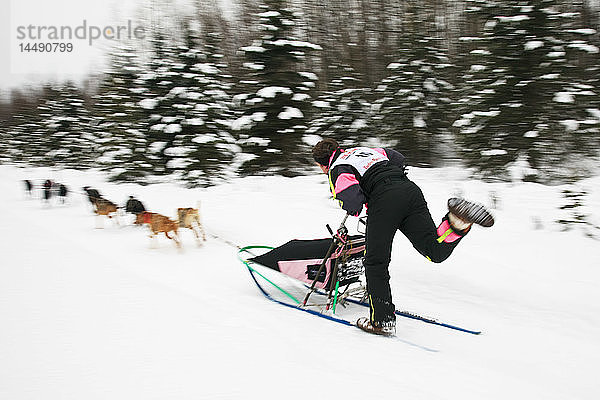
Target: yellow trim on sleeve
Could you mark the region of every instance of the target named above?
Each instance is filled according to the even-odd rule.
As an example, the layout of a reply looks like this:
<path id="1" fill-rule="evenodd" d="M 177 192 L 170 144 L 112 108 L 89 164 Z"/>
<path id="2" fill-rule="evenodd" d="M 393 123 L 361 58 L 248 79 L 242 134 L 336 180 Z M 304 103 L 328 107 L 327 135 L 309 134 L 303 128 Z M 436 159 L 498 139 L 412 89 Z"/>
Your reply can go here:
<path id="1" fill-rule="evenodd" d="M 444 241 L 448 235 L 449 235 L 454 231 L 450 228 L 443 234 L 437 239 L 438 243 L 440 243 Z"/>
<path id="2" fill-rule="evenodd" d="M 328 178 L 331 194 L 332 192 L 333 199 L 338 201 L 340 207 L 343 208 L 343 201 L 338 199 L 337 199 L 334 185 L 331 178 L 331 168 L 328 173 Z"/>
<path id="3" fill-rule="evenodd" d="M 328 179 L 330 187 L 330 190 L 332 194 L 334 199 L 336 199 L 336 196 L 334 184 L 333 185 L 331 174 L 331 168 L 328 172 Z"/>

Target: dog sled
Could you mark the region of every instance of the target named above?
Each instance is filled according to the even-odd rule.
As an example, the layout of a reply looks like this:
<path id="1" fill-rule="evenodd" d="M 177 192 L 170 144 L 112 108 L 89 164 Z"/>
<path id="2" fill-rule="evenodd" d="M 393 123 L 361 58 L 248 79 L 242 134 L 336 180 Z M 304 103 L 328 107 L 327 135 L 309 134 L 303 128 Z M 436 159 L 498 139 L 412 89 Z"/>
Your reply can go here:
<path id="1" fill-rule="evenodd" d="M 327 225 L 331 238 L 308 240 L 292 240 L 278 247 L 264 246 L 248 246 L 239 249 L 239 259 L 247 268 L 254 282 L 265 297 L 279 304 L 302 311 L 346 325 L 353 325 L 357 318 L 368 315 L 369 309 L 363 263 L 365 248 L 365 234 L 349 235 L 345 225 L 347 218 L 347 214 L 336 232 Z M 433 318 L 422 316 L 412 312 L 396 310 L 395 315 L 476 335 L 481 331 L 475 331 L 444 323 Z"/>
<path id="2" fill-rule="evenodd" d="M 332 239 L 292 240 L 277 248 L 260 247 L 269 250 L 265 253 L 250 258 L 244 261 L 252 269 L 250 273 L 259 274 L 258 270 L 249 264 L 265 267 L 296 281 L 295 285 L 288 279 L 286 283 L 277 284 L 274 279 L 267 279 L 264 272 L 262 276 L 270 284 L 271 288 L 282 294 L 298 306 L 322 313 L 336 314 L 338 304 L 347 307 L 346 300 L 351 297 L 358 301 L 365 301 L 365 294 L 363 257 L 365 249 L 365 237 L 361 235 L 348 235 L 344 220 L 335 234 L 329 227 Z M 257 247 L 248 247 L 244 251 L 257 250 Z"/>

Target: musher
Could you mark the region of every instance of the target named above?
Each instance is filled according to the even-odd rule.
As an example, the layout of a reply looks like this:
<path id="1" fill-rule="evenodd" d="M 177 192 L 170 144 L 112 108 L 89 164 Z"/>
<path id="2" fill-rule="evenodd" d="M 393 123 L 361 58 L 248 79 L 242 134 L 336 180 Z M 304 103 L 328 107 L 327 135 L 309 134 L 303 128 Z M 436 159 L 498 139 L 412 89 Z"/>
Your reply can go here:
<path id="1" fill-rule="evenodd" d="M 362 211 L 363 205 L 367 205 L 366 248 L 364 261 L 367 289 L 370 307 L 370 316 L 357 319 L 357 326 L 367 332 L 389 336 L 395 334 L 395 311 L 389 282 L 390 278 L 388 268 L 391 257 L 392 244 L 396 231 L 400 230 L 410 241 L 415 249 L 432 262 L 439 263 L 447 259 L 461 240 L 470 230 L 473 223 L 490 228 L 494 223 L 493 216 L 481 205 L 457 198 L 448 199 L 448 211 L 438 226 L 434 224 L 422 192 L 419 187 L 405 176 L 404 155 L 392 149 L 359 147 L 342 150 L 334 139 L 324 139 L 314 146 L 312 151 L 313 157 L 323 172 L 328 174 L 331 193 L 349 215 L 359 216 Z"/>

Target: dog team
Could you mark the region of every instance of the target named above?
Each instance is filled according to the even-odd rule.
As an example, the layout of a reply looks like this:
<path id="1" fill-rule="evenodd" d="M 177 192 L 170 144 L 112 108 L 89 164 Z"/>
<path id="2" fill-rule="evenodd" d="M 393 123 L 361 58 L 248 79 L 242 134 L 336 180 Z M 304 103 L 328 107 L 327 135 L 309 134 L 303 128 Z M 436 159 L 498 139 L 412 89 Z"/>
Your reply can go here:
<path id="1" fill-rule="evenodd" d="M 167 238 L 173 240 L 178 248 L 181 248 L 181 241 L 179 235 L 179 228 L 190 229 L 194 233 L 198 246 L 207 238 L 200 217 L 199 208 L 177 208 L 177 219 L 173 220 L 166 216 L 156 213 L 147 211 L 143 203 L 133 196 L 129 196 L 124 208 L 126 213 L 134 215 L 136 225 L 147 225 L 151 232 L 150 237 L 154 242 L 158 234 L 164 233 Z M 97 189 L 86 186 L 82 188 L 92 206 L 94 213 L 98 216 L 105 216 L 119 224 L 118 211 L 121 207 L 102 196 Z M 54 195 L 58 195 L 63 204 L 69 191 L 66 186 L 47 179 L 39 186 L 34 185 L 30 180 L 24 180 L 26 195 L 31 198 L 34 189 L 39 188 L 43 190 L 43 199 L 47 204 Z"/>
<path id="2" fill-rule="evenodd" d="M 200 218 L 198 208 L 177 208 L 177 220 L 173 220 L 166 216 L 156 213 L 147 211 L 142 202 L 130 195 L 125 205 L 125 212 L 135 215 L 135 225 L 141 225 L 146 224 L 149 228 L 151 232 L 150 238 L 155 239 L 159 233 L 164 233 L 167 238 L 173 240 L 178 248 L 182 247 L 179 235 L 179 228 L 184 228 L 192 230 L 199 245 L 202 241 L 206 241 L 206 236 Z M 117 212 L 120 207 L 116 204 L 102 197 L 98 190 L 86 186 L 82 188 L 86 193 L 96 215 L 111 218 L 114 216 L 118 225 Z"/>
<path id="3" fill-rule="evenodd" d="M 64 204 L 69 191 L 66 185 L 61 183 L 55 182 L 47 178 L 41 185 L 37 186 L 33 184 L 30 180 L 24 180 L 26 195 L 29 197 L 33 197 L 33 190 L 37 188 L 42 189 L 42 198 L 48 205 L 52 197 L 56 197 L 58 196 L 60 203 Z"/>

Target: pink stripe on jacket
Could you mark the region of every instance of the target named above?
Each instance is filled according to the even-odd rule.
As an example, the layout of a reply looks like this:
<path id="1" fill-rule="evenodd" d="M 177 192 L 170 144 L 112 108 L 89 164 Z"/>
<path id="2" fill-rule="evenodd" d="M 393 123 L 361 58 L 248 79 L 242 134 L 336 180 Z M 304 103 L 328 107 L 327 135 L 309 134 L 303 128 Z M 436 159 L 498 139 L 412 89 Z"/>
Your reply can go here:
<path id="1" fill-rule="evenodd" d="M 359 183 L 354 174 L 346 173 L 344 173 L 339 175 L 335 183 L 335 194 L 337 194 L 341 192 L 351 186 Z"/>

